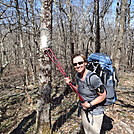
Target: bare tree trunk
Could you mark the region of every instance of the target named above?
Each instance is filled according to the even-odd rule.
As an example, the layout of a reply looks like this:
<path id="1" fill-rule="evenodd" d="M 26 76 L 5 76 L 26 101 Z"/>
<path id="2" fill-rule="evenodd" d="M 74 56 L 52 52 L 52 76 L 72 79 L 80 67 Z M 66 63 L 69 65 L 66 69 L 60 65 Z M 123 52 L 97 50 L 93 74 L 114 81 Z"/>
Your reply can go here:
<path id="1" fill-rule="evenodd" d="M 59 0 L 59 4 L 60 16 L 61 30 L 62 35 L 60 36 L 63 36 L 63 42 L 65 49 L 64 48 L 65 61 L 66 65 L 65 70 L 69 69 L 68 68 L 67 60 L 68 60 L 66 48 L 67 48 L 67 38 L 65 33 L 66 31 L 64 27 L 64 24 L 62 16 L 62 7 L 63 9 L 61 2 L 61 0 Z M 59 29 L 60 29 L 60 28 L 59 27 Z"/>
<path id="2" fill-rule="evenodd" d="M 66 12 L 67 18 L 68 16 L 69 26 L 69 37 L 70 51 L 70 55 L 71 57 L 74 53 L 74 48 L 73 35 L 72 22 L 73 13 L 72 10 L 72 2 L 73 1 L 70 0 L 66 1 L 69 12 L 68 15 Z"/>
<path id="3" fill-rule="evenodd" d="M 72 21 L 72 13 L 73 15 L 72 11 L 71 0 L 70 2 L 70 16 L 69 23 L 70 35 L 70 39 L 71 53 L 71 57 L 74 53 L 74 45 L 73 38 L 73 34 Z"/>
<path id="4" fill-rule="evenodd" d="M 132 41 L 133 43 L 132 38 L 133 40 L 133 34 L 131 30 L 130 19 L 131 18 L 130 14 L 130 10 L 131 0 L 129 0 L 127 6 L 127 15 L 128 13 L 127 17 L 127 21 L 128 35 L 127 33 L 128 40 L 127 53 L 127 64 L 130 69 L 134 67 L 132 67 L 133 63 L 133 57 L 132 59 L 133 55 L 134 47 Z"/>
<path id="5" fill-rule="evenodd" d="M 126 24 L 126 6 L 127 0 L 122 0 L 122 2 L 120 8 L 120 14 L 117 15 L 120 15 L 119 24 L 120 24 L 119 27 L 119 32 L 118 39 L 116 36 L 116 50 L 115 48 L 116 53 L 114 57 L 114 64 L 118 71 L 121 66 L 120 64 L 122 60 L 123 61 L 127 60 L 125 59 L 124 59 L 126 55 L 125 44 L 125 40 Z M 118 30 L 118 27 L 117 28 Z M 123 65 L 124 67 L 124 64 Z"/>
<path id="6" fill-rule="evenodd" d="M 95 52 L 98 52 L 99 53 L 101 48 L 100 41 L 100 32 L 99 19 L 99 0 L 94 0 L 94 6 L 95 20 Z"/>
<path id="7" fill-rule="evenodd" d="M 23 80 L 24 80 L 24 86 L 27 86 L 29 82 L 28 79 L 28 74 L 27 63 L 25 57 L 25 52 L 26 54 L 23 40 L 22 26 L 21 23 L 21 14 L 19 10 L 19 1 L 17 0 L 15 0 L 17 15 L 18 29 L 19 36 L 18 34 L 19 38 L 19 40 L 20 52 L 19 57 L 20 55 L 20 59 L 23 59 L 19 61 L 22 61 L 23 69 L 24 67 L 24 72 L 25 72 Z"/>
<path id="8" fill-rule="evenodd" d="M 35 46 L 36 42 L 36 38 L 35 40 L 36 35 L 36 31 L 35 20 L 35 15 L 34 11 L 35 13 L 34 8 L 34 1 L 29 1 L 30 7 L 31 12 L 32 10 L 32 21 L 31 19 L 33 33 L 31 36 L 29 33 L 28 38 L 28 42 L 29 40 L 28 44 L 30 51 L 29 53 L 30 57 L 30 62 L 32 70 L 31 68 L 31 70 L 33 83 L 35 83 L 36 77 L 36 68 L 35 63 L 37 59 L 36 58 L 37 51 L 36 48 L 36 44 Z M 27 10 L 27 19 L 29 19 L 29 15 Z M 32 40 L 35 42 L 31 42 L 31 38 Z M 27 1 L 26 4 L 27 6 Z"/>
<path id="9" fill-rule="evenodd" d="M 50 97 L 51 93 L 51 66 L 49 62 L 49 58 L 45 55 L 44 54 L 44 50 L 49 47 L 51 46 L 52 34 L 51 32 L 52 28 L 52 0 L 42 0 L 42 6 L 41 27 L 41 37 L 40 54 L 40 58 L 39 63 L 40 61 L 39 78 L 40 89 L 39 92 L 39 99 L 37 105 L 37 110 L 36 127 L 36 133 L 43 134 L 49 134 L 51 131 L 50 127 L 51 127 L 50 105 L 51 99 Z"/>
<path id="10" fill-rule="evenodd" d="M 0 48 L 0 53 L 1 51 L 0 55 L 1 54 L 0 58 L 1 64 L 0 62 L 0 67 L 4 67 L 2 66 L 5 64 L 5 60 L 4 56 L 5 58 L 4 53 L 4 48 L 2 40 L 1 39 Z"/>
<path id="11" fill-rule="evenodd" d="M 6 68 L 4 67 L 8 64 L 7 55 L 7 54 L 4 47 L 3 42 L 4 39 L 6 35 L 0 40 L 1 44 L 0 42 L 0 59 L 1 63 L 0 64 L 0 68 Z"/>

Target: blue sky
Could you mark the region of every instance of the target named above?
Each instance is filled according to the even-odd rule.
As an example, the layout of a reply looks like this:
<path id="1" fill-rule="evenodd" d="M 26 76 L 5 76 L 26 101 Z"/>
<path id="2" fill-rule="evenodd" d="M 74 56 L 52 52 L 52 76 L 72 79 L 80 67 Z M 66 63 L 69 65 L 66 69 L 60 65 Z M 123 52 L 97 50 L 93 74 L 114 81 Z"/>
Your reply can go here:
<path id="1" fill-rule="evenodd" d="M 130 12 L 131 12 L 130 16 L 131 14 L 131 21 L 130 22 L 132 27 L 134 28 L 134 0 L 128 0 L 128 2 L 131 1 Z M 116 10 L 116 5 L 117 1 L 120 1 L 118 0 L 114 0 L 113 4 L 112 5 L 112 9 L 114 17 L 115 15 L 116 11 L 115 8 Z M 133 19 L 132 17 L 133 15 Z M 133 12 L 133 13 L 132 14 L 132 12 Z"/>
<path id="2" fill-rule="evenodd" d="M 112 21 L 112 22 L 115 21 L 116 13 L 116 6 L 118 1 L 122 1 L 120 0 L 113 0 L 113 2 L 110 8 L 110 13 L 106 14 L 107 19 L 108 17 L 109 22 Z M 134 0 L 128 0 L 129 3 L 131 1 L 130 11 L 131 13 L 131 21 L 130 22 L 132 27 L 134 27 Z M 84 1 L 87 6 L 90 5 L 91 2 L 94 2 L 94 0 L 84 0 Z M 78 4 L 80 4 L 78 3 L 83 1 L 81 0 L 82 1 L 78 0 L 72 0 L 72 1 L 74 5 Z M 78 6 L 80 5 L 76 5 Z M 132 12 L 133 10 L 133 14 Z M 133 19 L 132 17 L 133 15 Z M 100 1 L 101 3 L 101 0 Z"/>

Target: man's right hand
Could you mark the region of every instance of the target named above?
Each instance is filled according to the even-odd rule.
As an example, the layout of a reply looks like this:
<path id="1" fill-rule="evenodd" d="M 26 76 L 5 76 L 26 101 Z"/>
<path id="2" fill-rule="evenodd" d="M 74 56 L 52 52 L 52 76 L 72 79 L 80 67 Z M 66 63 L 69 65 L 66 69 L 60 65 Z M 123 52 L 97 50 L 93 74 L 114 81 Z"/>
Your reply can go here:
<path id="1" fill-rule="evenodd" d="M 69 77 L 66 77 L 64 78 L 66 83 L 69 84 L 71 81 Z"/>

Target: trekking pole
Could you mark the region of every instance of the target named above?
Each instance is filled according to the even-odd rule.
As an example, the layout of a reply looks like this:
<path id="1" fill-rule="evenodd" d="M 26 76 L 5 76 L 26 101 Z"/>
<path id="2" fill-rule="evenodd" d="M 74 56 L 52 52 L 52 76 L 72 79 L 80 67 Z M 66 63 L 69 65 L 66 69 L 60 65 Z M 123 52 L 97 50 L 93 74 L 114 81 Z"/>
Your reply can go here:
<path id="1" fill-rule="evenodd" d="M 62 67 L 58 61 L 58 60 L 54 54 L 54 52 L 49 48 L 48 47 L 45 51 L 45 53 L 50 59 L 58 69 L 64 77 L 67 77 L 67 75 L 65 71 L 64 71 Z M 76 88 L 72 83 L 71 81 L 69 84 L 69 85 L 72 90 L 78 95 L 79 99 L 83 102 L 86 101 L 84 99 L 79 93 Z"/>

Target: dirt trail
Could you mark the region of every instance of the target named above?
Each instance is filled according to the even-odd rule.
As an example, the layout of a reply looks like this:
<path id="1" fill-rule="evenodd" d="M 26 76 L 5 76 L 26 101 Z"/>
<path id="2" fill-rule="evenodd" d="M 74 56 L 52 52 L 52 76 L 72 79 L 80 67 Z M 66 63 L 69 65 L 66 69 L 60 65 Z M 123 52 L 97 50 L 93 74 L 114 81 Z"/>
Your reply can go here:
<path id="1" fill-rule="evenodd" d="M 27 98 L 26 93 L 23 89 L 15 89 L 1 90 L 0 105 L 0 133 L 3 134 L 7 134 L 12 131 L 13 132 L 18 131 L 17 134 L 21 134 L 22 131 L 23 133 L 28 134 L 33 134 L 36 113 L 35 108 L 36 107 L 37 87 L 36 89 L 28 90 L 29 95 Z M 106 107 L 105 112 L 105 119 L 103 125 L 103 131 L 107 134 L 134 134 L 134 99 L 133 101 L 134 95 L 134 73 L 121 73 L 119 87 L 118 85 L 117 92 L 117 100 L 115 105 Z M 74 92 L 68 92 L 68 89 L 65 90 L 66 87 L 62 87 L 61 90 L 59 87 L 58 92 L 55 93 L 56 97 L 53 97 L 52 106 L 52 123 L 53 127 L 51 128 L 56 132 L 53 134 L 78 134 L 79 130 L 80 130 L 81 119 L 77 116 L 77 103 L 78 99 L 75 94 Z M 28 99 L 29 96 L 32 101 L 31 103 Z M 79 134 L 83 134 L 82 132 Z"/>

